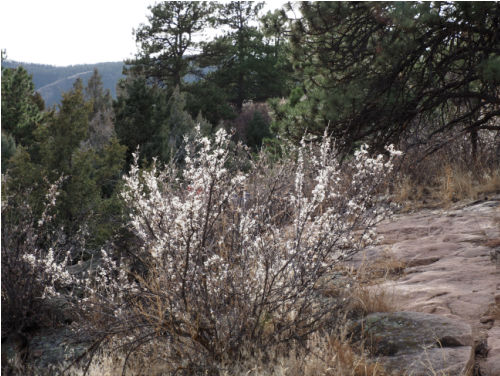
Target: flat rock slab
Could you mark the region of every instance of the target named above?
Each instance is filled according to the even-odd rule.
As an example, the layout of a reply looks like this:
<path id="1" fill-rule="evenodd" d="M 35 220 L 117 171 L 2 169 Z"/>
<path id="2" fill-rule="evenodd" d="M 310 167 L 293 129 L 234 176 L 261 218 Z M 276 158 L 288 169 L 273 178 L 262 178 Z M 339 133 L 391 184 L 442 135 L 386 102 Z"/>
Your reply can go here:
<path id="1" fill-rule="evenodd" d="M 406 311 L 391 313 L 376 313 L 368 315 L 358 326 L 355 331 L 362 331 L 365 344 L 373 355 L 378 357 L 385 369 L 394 374 L 403 374 L 407 372 L 414 376 L 421 375 L 429 375 L 431 371 L 440 375 L 444 372 L 448 375 L 467 375 L 473 365 L 474 359 L 472 331 L 470 325 L 460 321 L 437 315 Z"/>
<path id="2" fill-rule="evenodd" d="M 373 288 L 382 288 L 390 294 L 396 303 L 396 309 L 435 314 L 463 321 L 471 326 L 475 344 L 485 341 L 487 348 L 486 359 L 479 361 L 481 376 L 500 376 L 500 320 L 498 316 L 488 314 L 494 304 L 500 313 L 500 263 L 495 252 L 500 236 L 500 195 L 487 201 L 479 201 L 471 204 L 458 206 L 449 209 L 425 210 L 413 214 L 397 215 L 393 219 L 378 226 L 378 231 L 384 238 L 381 245 L 367 250 L 365 254 L 359 254 L 351 261 L 354 268 L 362 263 L 383 256 L 389 252 L 393 257 L 406 265 L 403 276 L 396 280 L 388 280 Z"/>

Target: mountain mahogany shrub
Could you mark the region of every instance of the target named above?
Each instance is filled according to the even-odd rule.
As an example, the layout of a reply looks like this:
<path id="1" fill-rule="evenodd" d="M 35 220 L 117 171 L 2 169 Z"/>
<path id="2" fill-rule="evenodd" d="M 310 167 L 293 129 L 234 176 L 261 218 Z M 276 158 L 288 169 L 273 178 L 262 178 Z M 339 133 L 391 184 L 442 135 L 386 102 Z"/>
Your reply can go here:
<path id="1" fill-rule="evenodd" d="M 392 160 L 398 153 L 392 147 L 388 149 L 390 157 L 370 157 L 365 146 L 356 152 L 351 162 L 341 167 L 334 157 L 335 153 L 329 138 L 325 136 L 319 146 L 302 144 L 295 152 L 295 157 L 271 166 L 261 157 L 247 173 L 234 173 L 227 168 L 230 157 L 229 138 L 224 130 L 219 130 L 213 141 L 201 137 L 198 130 L 198 136 L 187 148 L 184 168 L 180 172 L 172 165 L 159 169 L 155 164 L 148 170 L 139 170 L 137 155 L 125 182 L 123 197 L 130 210 L 130 226 L 143 243 L 134 256 L 145 265 L 146 274 L 130 273 L 134 279 L 129 282 L 122 272 L 128 267 L 123 259 L 120 267 L 104 253 L 105 259 L 97 274 L 103 280 L 97 284 L 108 291 L 95 293 L 107 300 L 107 333 L 123 333 L 131 351 L 154 340 L 163 340 L 167 349 L 160 354 L 174 367 L 209 367 L 226 357 L 238 359 L 250 349 L 265 349 L 269 346 L 306 340 L 309 335 L 332 322 L 342 302 L 325 296 L 321 292 L 333 277 L 333 270 L 339 262 L 375 240 L 374 226 L 389 210 L 378 204 L 372 194 L 384 181 L 385 176 L 392 168 Z M 349 182 L 342 181 L 344 169 L 350 169 L 352 178 Z"/>

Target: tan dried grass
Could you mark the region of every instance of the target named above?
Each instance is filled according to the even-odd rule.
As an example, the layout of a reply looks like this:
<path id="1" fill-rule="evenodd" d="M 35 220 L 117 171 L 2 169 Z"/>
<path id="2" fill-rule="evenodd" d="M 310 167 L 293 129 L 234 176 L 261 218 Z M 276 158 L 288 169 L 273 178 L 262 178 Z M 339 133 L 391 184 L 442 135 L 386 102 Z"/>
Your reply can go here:
<path id="1" fill-rule="evenodd" d="M 476 172 L 470 167 L 466 167 L 456 164 L 445 164 L 433 179 L 419 179 L 424 183 L 415 183 L 415 180 L 406 175 L 400 178 L 395 187 L 393 195 L 394 201 L 400 204 L 402 213 L 423 208 L 429 208 L 448 207 L 453 203 L 465 200 L 475 200 L 487 197 L 491 195 L 500 193 L 500 169 L 487 170 L 477 166 Z"/>

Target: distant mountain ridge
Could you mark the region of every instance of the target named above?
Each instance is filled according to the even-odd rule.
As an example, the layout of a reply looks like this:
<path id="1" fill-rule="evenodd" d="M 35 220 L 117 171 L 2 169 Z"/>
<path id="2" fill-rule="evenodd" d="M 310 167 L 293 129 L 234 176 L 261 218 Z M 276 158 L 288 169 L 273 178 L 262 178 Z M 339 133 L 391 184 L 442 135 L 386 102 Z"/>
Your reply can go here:
<path id="1" fill-rule="evenodd" d="M 84 64 L 67 66 L 61 67 L 49 65 L 19 62 L 10 60 L 6 60 L 2 62 L 2 67 L 9 68 L 15 68 L 22 65 L 32 76 L 36 91 L 40 93 L 44 100 L 47 107 L 60 103 L 62 93 L 69 91 L 77 78 L 81 78 L 85 86 L 87 81 L 91 76 L 94 68 L 97 68 L 102 78 L 103 85 L 105 89 L 109 89 L 113 97 L 116 98 L 116 86 L 119 80 L 125 76 L 122 73 L 124 65 L 123 61 L 117 62 L 108 62 L 92 64 Z"/>

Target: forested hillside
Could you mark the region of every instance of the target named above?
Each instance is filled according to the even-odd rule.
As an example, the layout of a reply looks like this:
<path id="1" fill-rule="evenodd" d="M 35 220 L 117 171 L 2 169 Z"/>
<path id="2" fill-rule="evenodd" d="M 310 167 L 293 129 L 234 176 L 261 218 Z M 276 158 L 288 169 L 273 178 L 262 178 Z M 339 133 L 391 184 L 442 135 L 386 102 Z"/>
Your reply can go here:
<path id="1" fill-rule="evenodd" d="M 162 1 L 145 10 L 149 20 L 135 29 L 136 56 L 124 62 L 58 68 L 2 61 L 2 284 L 2 348 L 15 348 L 19 357 L 1 355 L 6 374 L 43 374 L 49 363 L 74 374 L 107 364 L 123 374 L 182 375 L 270 374 L 281 365 L 282 374 L 387 375 L 377 364 L 365 363 L 366 348 L 352 344 L 344 329 L 368 314 L 374 298 L 365 287 L 371 284 L 345 262 L 379 241 L 375 226 L 396 211 L 427 207 L 444 207 L 460 200 L 476 200 L 500 192 L 500 2 L 300 2 L 265 14 L 261 2 L 212 2 Z M 33 337 L 66 333 L 57 350 L 31 352 Z M 328 348 L 328 353 L 310 360 L 315 350 Z M 204 32 L 209 29 L 221 30 L 217 35 Z"/>
<path id="2" fill-rule="evenodd" d="M 51 106 L 60 103 L 62 97 L 62 93 L 69 91 L 77 78 L 81 78 L 85 84 L 91 76 L 94 69 L 98 69 L 102 79 L 103 87 L 110 90 L 112 97 L 116 98 L 116 86 L 118 82 L 123 76 L 123 62 L 111 62 L 105 63 L 76 65 L 63 67 L 30 63 L 19 62 L 10 60 L 6 60 L 2 62 L 2 68 L 15 68 L 22 65 L 32 76 L 36 91 L 40 93 L 47 106 Z"/>

